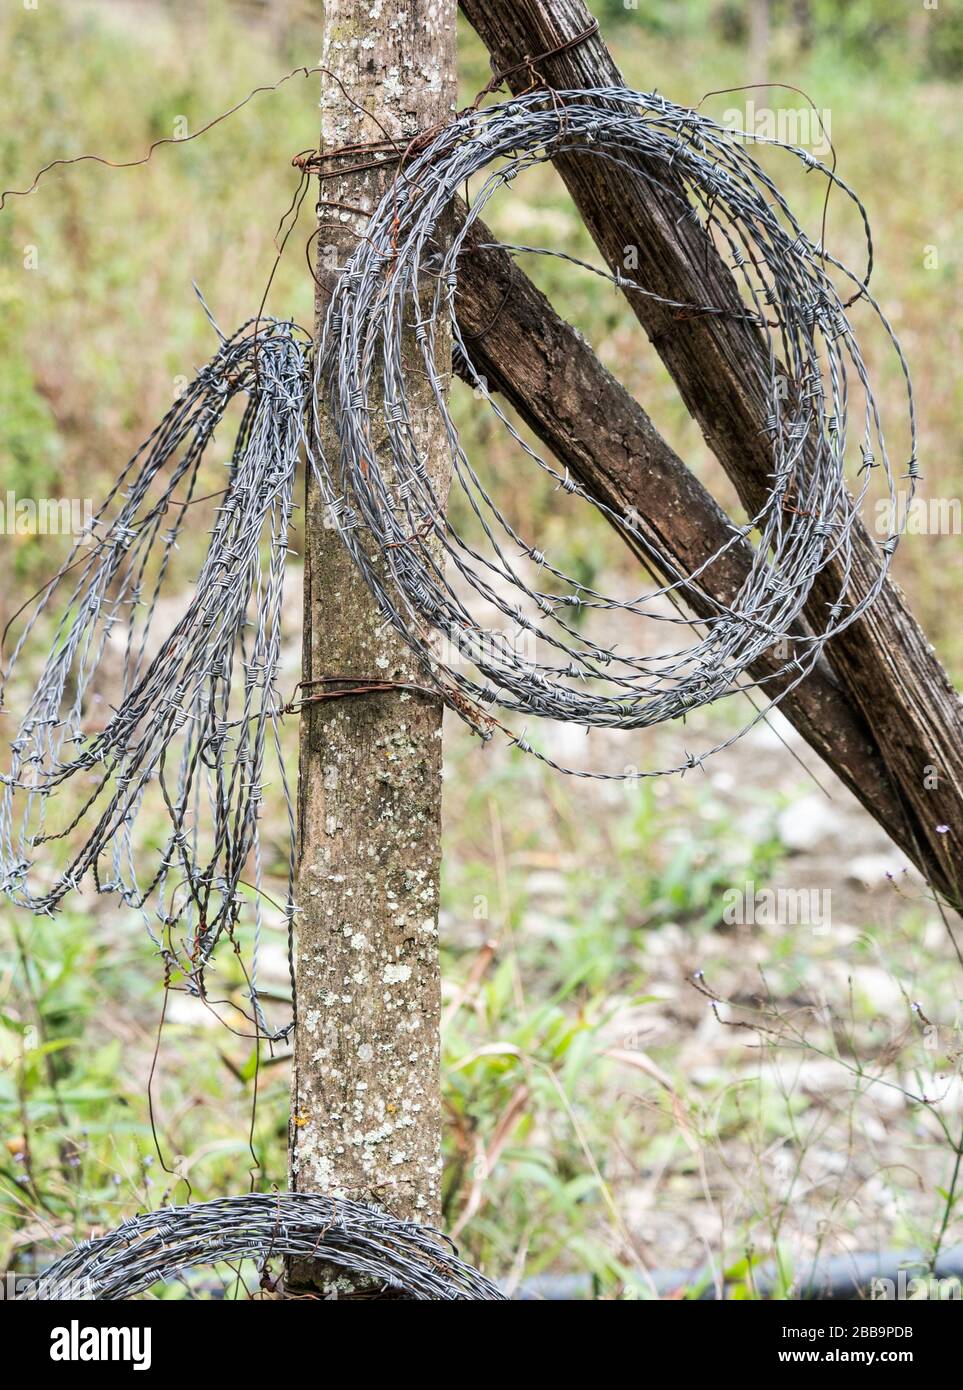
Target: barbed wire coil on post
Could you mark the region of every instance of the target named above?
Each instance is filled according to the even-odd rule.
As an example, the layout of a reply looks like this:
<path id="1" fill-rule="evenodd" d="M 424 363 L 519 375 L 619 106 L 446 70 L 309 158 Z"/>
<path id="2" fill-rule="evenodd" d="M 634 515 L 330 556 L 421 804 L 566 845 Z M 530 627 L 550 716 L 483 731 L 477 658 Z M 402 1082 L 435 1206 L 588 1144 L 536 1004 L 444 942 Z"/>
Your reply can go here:
<path id="1" fill-rule="evenodd" d="M 908 495 L 918 479 L 915 409 L 907 364 L 891 327 L 867 287 L 873 246 L 864 205 L 839 177 L 804 149 L 781 145 L 809 171 L 818 170 L 857 208 L 867 239 L 868 268 L 862 278 L 808 238 L 788 204 L 745 145 L 780 143 L 734 131 L 657 94 L 606 88 L 532 93 L 481 110 L 464 112 L 399 174 L 334 289 L 316 363 L 315 409 L 333 417 L 339 445 L 331 458 L 315 458 L 329 512 L 388 620 L 404 635 L 452 707 L 487 739 L 497 724 L 493 710 L 626 730 L 676 720 L 737 690 L 784 681 L 781 691 L 758 710 L 749 728 L 808 674 L 829 638 L 860 618 L 884 584 L 906 513 L 881 547 L 879 571 L 866 594 L 848 593 L 853 537 L 873 470 L 881 470 L 896 517 L 896 482 L 866 365 L 847 313 L 854 302 L 869 305 L 893 347 L 908 391 Z M 517 532 L 466 455 L 446 400 L 447 376 L 438 368 L 437 347 L 449 324 L 468 376 L 528 460 L 552 479 L 562 494 L 585 499 L 582 485 L 543 459 L 490 397 L 457 324 L 458 262 L 468 231 L 494 196 L 524 172 L 562 155 L 603 159 L 623 167 L 627 178 L 658 177 L 639 168 L 670 170 L 687 195 L 674 192 L 680 218 L 716 231 L 744 292 L 740 306 L 667 300 L 623 272 L 612 274 L 567 253 L 526 245 L 508 247 L 515 254 L 550 255 L 662 304 L 678 318 L 706 315 L 750 321 L 767 347 L 766 430 L 772 449 L 772 489 L 758 513 L 733 529 L 733 541 L 753 544 L 752 570 L 731 605 L 710 598 L 698 582 L 720 552 L 687 575 L 659 556 L 669 582 L 629 601 L 610 597 L 554 566 L 534 540 Z M 600 609 L 678 625 L 688 620 L 666 610 L 664 600 L 695 591 L 715 608 L 704 635 L 688 648 L 639 655 L 593 641 L 576 619 Z M 435 400 L 436 428 L 448 442 L 454 482 L 478 524 L 480 540 L 470 542 L 455 531 L 426 471 L 408 400 L 411 332 Z M 817 578 L 832 562 L 843 580 L 820 630 L 792 633 Z M 472 596 L 532 639 L 545 655 L 520 657 L 504 634 L 485 631 L 468 606 Z M 863 397 L 854 497 L 847 489 L 848 407 L 855 384 Z M 464 222 L 442 250 L 443 221 L 456 195 L 474 179 L 481 181 Z M 791 655 L 762 683 L 745 676 L 756 659 L 784 642 Z M 685 771 L 746 732 L 743 728 L 698 756 L 632 776 Z M 652 546 L 632 517 L 616 516 L 621 530 Z M 515 746 L 559 767 L 522 734 L 512 735 Z M 578 770 L 574 775 L 619 778 L 625 774 Z M 830 276 L 835 269 L 848 289 L 845 299 Z M 458 659 L 439 656 L 439 638 Z"/>
<path id="2" fill-rule="evenodd" d="M 440 1233 L 410 1222 L 400 1221 L 357 1202 L 315 1194 L 286 1192 L 276 1194 L 254 1193 L 158 1210 L 132 1217 L 107 1234 L 82 1243 L 45 1270 L 29 1292 L 31 1300 L 56 1300 L 83 1297 L 95 1300 L 119 1300 L 132 1297 L 200 1266 L 251 1259 L 262 1268 L 273 1257 L 301 1257 L 333 1265 L 415 1300 L 504 1300 L 506 1296 L 488 1279 L 457 1258 L 454 1246 Z"/>

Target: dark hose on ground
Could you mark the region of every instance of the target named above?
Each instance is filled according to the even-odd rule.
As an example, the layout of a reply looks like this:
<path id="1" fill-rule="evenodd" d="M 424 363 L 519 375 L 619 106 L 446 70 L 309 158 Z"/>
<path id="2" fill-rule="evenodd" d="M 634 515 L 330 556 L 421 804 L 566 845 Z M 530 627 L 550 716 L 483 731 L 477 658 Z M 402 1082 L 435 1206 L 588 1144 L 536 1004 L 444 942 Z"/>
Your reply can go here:
<path id="1" fill-rule="evenodd" d="M 930 1299 L 963 1297 L 963 1245 L 943 1251 L 932 1268 L 921 1251 L 886 1251 L 825 1257 L 803 1265 L 794 1275 L 792 1298 L 799 1300 L 846 1301 L 884 1297 L 888 1299 L 920 1297 L 925 1288 Z M 514 1297 L 522 1301 L 567 1301 L 592 1299 L 596 1287 L 590 1273 L 536 1275 L 524 1283 Z M 683 1297 L 703 1301 L 717 1300 L 718 1292 L 712 1272 L 704 1267 L 698 1270 L 657 1270 L 651 1276 L 661 1298 Z M 779 1292 L 780 1280 L 775 1264 L 768 1261 L 755 1271 L 752 1286 L 757 1297 L 770 1298 Z M 943 1291 L 932 1286 L 932 1280 L 953 1280 Z M 737 1285 L 724 1285 L 723 1297 L 732 1297 Z M 874 1281 L 887 1281 L 874 1292 Z"/>

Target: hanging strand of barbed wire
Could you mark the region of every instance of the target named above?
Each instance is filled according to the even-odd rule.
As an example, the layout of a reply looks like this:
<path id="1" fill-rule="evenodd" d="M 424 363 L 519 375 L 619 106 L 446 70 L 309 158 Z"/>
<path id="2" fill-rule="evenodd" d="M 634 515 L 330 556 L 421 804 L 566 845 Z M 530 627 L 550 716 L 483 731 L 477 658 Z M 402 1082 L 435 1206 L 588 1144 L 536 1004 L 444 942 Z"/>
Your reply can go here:
<path id="1" fill-rule="evenodd" d="M 97 892 L 113 893 L 141 915 L 174 985 L 204 996 L 204 972 L 222 936 L 241 951 L 235 934 L 246 885 L 251 897 L 250 1016 L 261 1034 L 271 1037 L 257 993 L 257 957 L 265 900 L 260 824 L 266 763 L 273 758 L 288 822 L 280 832 L 287 864 L 287 891 L 281 910 L 289 926 L 293 915 L 294 815 L 280 744 L 281 605 L 295 478 L 302 441 L 310 339 L 291 324 L 267 323 L 255 338 L 246 324 L 193 380 L 120 476 L 91 525 L 29 615 L 5 672 L 4 695 L 38 624 L 58 598 L 61 612 L 44 638 L 51 650 L 11 743 L 12 761 L 0 792 L 0 848 L 3 890 L 19 905 L 49 915 L 88 873 Z M 199 495 L 199 472 L 233 398 L 245 401 L 206 553 L 189 600 L 177 606 L 184 576 L 173 574 L 175 555 Z M 53 825 L 52 797 L 73 778 L 82 786 L 80 806 Z M 145 844 L 159 816 L 169 824 L 155 857 L 145 857 Z M 59 844 L 68 859 L 59 874 L 51 868 Z M 159 631 L 162 610 L 170 627 Z"/>

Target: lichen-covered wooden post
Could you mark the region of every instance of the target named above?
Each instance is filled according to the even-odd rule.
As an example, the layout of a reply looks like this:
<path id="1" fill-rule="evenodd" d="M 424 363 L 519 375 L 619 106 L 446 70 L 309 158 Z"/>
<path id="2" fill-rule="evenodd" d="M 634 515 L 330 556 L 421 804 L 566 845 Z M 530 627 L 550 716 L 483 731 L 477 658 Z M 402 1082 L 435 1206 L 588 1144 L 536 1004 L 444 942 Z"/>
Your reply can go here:
<path id="1" fill-rule="evenodd" d="M 440 1158 L 438 896 L 440 856 L 441 702 L 416 692 L 394 690 L 307 704 L 301 715 L 296 1015 L 289 1176 L 292 1189 L 335 1193 L 382 1206 L 395 1215 L 431 1223 L 439 1219 Z M 321 139 L 322 152 L 392 137 L 404 149 L 412 136 L 451 116 L 455 95 L 455 0 L 365 0 L 325 0 Z M 305 520 L 304 679 L 345 676 L 403 683 L 422 680 L 408 650 L 384 621 L 334 530 L 326 528 L 317 491 L 308 483 Z M 322 183 L 318 275 L 329 285 L 356 242 L 369 214 L 397 172 L 397 160 L 385 159 L 383 167 L 350 172 Z M 430 388 L 414 368 L 409 383 L 412 416 L 429 471 L 444 495 L 447 457 L 429 427 Z M 288 1270 L 288 1286 L 349 1294 L 357 1285 L 312 1261 L 296 1261 Z M 316 308 L 319 327 L 329 297 L 321 291 Z M 356 154 L 342 157 L 345 166 L 365 162 Z"/>

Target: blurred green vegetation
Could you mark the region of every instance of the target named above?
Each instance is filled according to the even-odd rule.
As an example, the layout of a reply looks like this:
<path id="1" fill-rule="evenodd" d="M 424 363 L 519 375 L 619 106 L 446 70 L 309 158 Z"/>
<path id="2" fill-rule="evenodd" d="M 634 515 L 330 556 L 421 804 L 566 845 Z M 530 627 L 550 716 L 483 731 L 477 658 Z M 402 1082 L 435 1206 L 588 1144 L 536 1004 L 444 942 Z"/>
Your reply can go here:
<path id="1" fill-rule="evenodd" d="M 752 12 L 767 13 L 771 37 L 779 55 L 791 54 L 796 62 L 806 52 L 824 50 L 830 57 L 842 56 L 848 64 L 861 68 L 906 67 L 912 76 L 957 78 L 963 74 L 963 15 L 956 6 L 936 0 L 908 3 L 904 0 L 779 0 L 660 0 L 648 4 L 633 0 L 605 0 L 590 7 L 606 24 L 618 26 L 630 19 L 659 39 L 690 42 L 705 37 L 722 46 L 748 45 L 753 33 Z"/>
<path id="2" fill-rule="evenodd" d="M 722 890 L 736 880 L 767 881 L 783 859 L 775 820 L 791 789 L 752 784 L 753 765 L 728 799 L 698 782 L 638 786 L 610 801 L 513 756 L 486 757 L 456 728 L 447 755 L 444 891 L 446 1218 L 470 1259 L 510 1282 L 548 1268 L 591 1272 L 602 1294 L 646 1294 L 642 1265 L 665 1241 L 659 1210 L 687 1229 L 693 1267 L 708 1246 L 751 1295 L 754 1263 L 797 1246 L 794 1180 L 774 1180 L 773 1154 L 827 1145 L 850 1154 L 854 1189 L 805 1187 L 814 1222 L 850 1235 L 861 1230 L 860 1184 L 870 1184 L 888 1240 L 926 1245 L 934 1231 L 917 1172 L 888 1156 L 875 1114 L 862 1132 L 849 1096 L 787 1090 L 761 1046 L 747 1059 L 747 1034 L 725 1030 L 680 978 L 710 960 L 722 981 L 749 999 L 763 967 L 778 998 L 795 1010 L 834 978 L 842 1024 L 822 1043 L 853 1057 L 866 1050 L 903 1078 L 930 1063 L 897 1001 L 884 1039 L 878 997 L 847 992 L 845 969 L 897 976 L 920 999 L 959 994 L 925 906 L 899 901 L 887 923 L 885 950 L 862 929 L 846 949 L 794 932 L 720 932 Z M 289 158 L 316 141 L 316 79 L 294 79 L 190 144 L 159 149 L 147 167 L 115 171 L 89 162 L 50 173 L 31 197 L 11 199 L 0 222 L 0 493 L 99 497 L 189 375 L 211 355 L 215 339 L 190 287 L 195 280 L 226 331 L 256 313 L 273 264 L 275 229 L 297 183 Z M 169 1018 L 155 1068 L 160 978 L 139 921 L 85 898 L 51 922 L 4 915 L 0 957 L 0 1263 L 25 1271 L 65 1241 L 147 1205 L 243 1190 L 248 1181 L 284 1184 L 288 1072 L 185 1008 Z M 959 496 L 962 480 L 959 327 L 950 310 L 959 296 L 962 18 L 946 3 L 934 11 L 896 1 L 773 3 L 764 72 L 758 68 L 747 6 L 726 0 L 658 0 L 635 9 L 609 0 L 595 7 L 628 81 L 694 104 L 708 91 L 767 77 L 803 87 L 831 118 L 841 173 L 867 201 L 876 236 L 878 293 L 906 346 L 920 396 L 921 464 L 928 496 Z M 43 163 L 92 151 L 118 161 L 140 157 L 152 140 L 201 126 L 253 88 L 318 57 L 318 23 L 301 0 L 267 6 L 181 0 L 45 0 L 36 12 L 9 5 L 0 18 L 0 185 L 25 189 Z M 728 500 L 726 485 L 662 368 L 619 299 L 553 261 L 527 266 L 701 476 Z M 560 565 L 592 582 L 625 563 L 600 522 L 582 517 L 573 528 L 549 484 L 524 474 L 469 392 L 455 393 L 466 442 L 524 531 L 537 532 Z M 963 671 L 959 609 L 963 564 L 959 536 L 907 540 L 897 570 L 947 663 Z M 541 169 L 491 216 L 501 234 L 592 255 L 588 238 L 552 171 Z M 274 278 L 266 310 L 310 324 L 313 291 L 302 253 L 311 229 L 310 203 Z M 14 579 L 0 595 L 4 620 L 60 562 L 50 537 L 10 537 Z M 473 34 L 461 31 L 461 81 L 466 100 L 489 78 L 487 58 Z M 842 257 L 860 263 L 859 227 L 833 203 L 829 239 Z M 905 1115 L 914 1163 L 940 1143 L 923 1106 Z M 899 415 L 898 376 L 880 341 L 866 344 L 871 368 Z M 818 228 L 823 191 L 793 172 L 790 196 Z M 713 97 L 715 115 L 744 98 Z"/>

